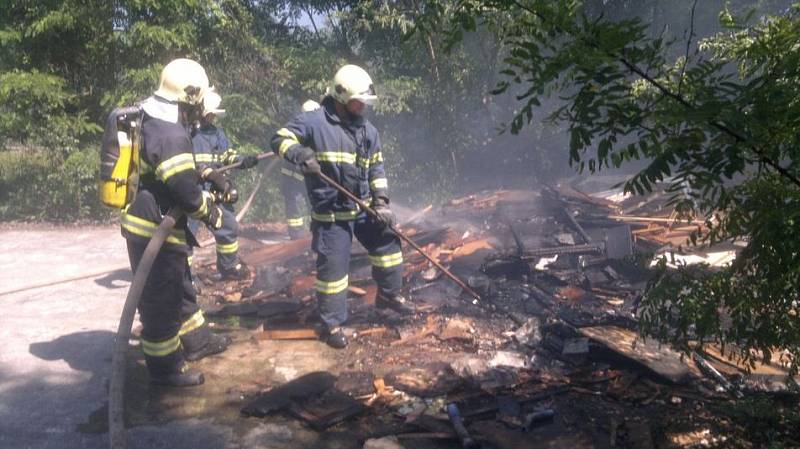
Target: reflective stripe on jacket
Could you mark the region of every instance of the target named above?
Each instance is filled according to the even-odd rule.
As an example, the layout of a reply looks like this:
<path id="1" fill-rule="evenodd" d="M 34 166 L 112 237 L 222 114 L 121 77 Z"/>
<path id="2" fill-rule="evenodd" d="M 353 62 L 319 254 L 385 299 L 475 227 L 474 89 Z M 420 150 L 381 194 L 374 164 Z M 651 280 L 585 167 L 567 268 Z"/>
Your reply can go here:
<path id="1" fill-rule="evenodd" d="M 126 238 L 144 241 L 148 240 L 163 217 L 171 208 L 176 207 L 196 218 L 204 218 L 208 213 L 208 203 L 203 195 L 192 152 L 192 145 L 189 134 L 183 125 L 158 118 L 150 115 L 146 107 L 142 125 L 142 145 L 140 153 L 143 168 L 138 192 L 134 200 L 123 213 L 121 218 L 122 232 Z M 177 222 L 173 231 L 167 239 L 165 248 L 177 248 L 185 251 L 188 245 L 196 245 L 196 241 L 186 225 L 186 217 L 182 216 Z M 152 96 L 146 101 L 151 110 L 169 110 L 178 106 Z"/>
<path id="2" fill-rule="evenodd" d="M 361 199 L 367 200 L 371 197 L 381 197 L 388 198 L 388 185 L 384 169 L 379 136 L 375 127 L 366 118 L 360 117 L 351 123 L 343 123 L 336 114 L 334 100 L 328 96 L 319 109 L 299 114 L 284 127 L 277 131 L 271 141 L 272 150 L 291 163 L 299 165 L 303 147 L 312 149 L 324 173 Z M 309 176 L 306 181 L 310 203 L 313 210 L 312 218 L 319 221 L 354 219 L 358 211 L 356 204 L 317 177 Z"/>
<path id="3" fill-rule="evenodd" d="M 229 142 L 223 130 L 213 125 L 209 124 L 201 127 L 195 131 L 192 137 L 192 142 L 195 162 L 200 173 L 206 168 L 217 169 L 224 165 L 232 164 L 238 160 L 238 153 L 229 147 Z"/>

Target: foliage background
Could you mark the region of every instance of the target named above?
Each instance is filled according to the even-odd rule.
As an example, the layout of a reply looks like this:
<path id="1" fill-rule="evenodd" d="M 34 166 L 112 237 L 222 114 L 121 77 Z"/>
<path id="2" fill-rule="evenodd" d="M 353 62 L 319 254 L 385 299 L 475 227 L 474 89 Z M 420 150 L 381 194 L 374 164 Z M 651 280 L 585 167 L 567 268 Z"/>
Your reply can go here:
<path id="1" fill-rule="evenodd" d="M 452 195 L 482 188 L 533 187 L 571 173 L 568 125 L 540 120 L 561 104 L 559 97 L 547 98 L 529 113 L 533 119 L 527 127 L 516 126 L 520 137 L 498 132 L 526 106 L 515 98 L 526 90 L 517 85 L 500 95 L 493 95 L 514 44 L 510 37 L 524 26 L 523 16 L 513 13 L 513 2 L 484 2 L 490 6 L 502 6 L 484 17 L 469 8 L 484 3 L 459 0 L 422 1 L 289 0 L 272 2 L 253 0 L 136 0 L 46 1 L 7 0 L 0 12 L 0 220 L 107 220 L 115 215 L 96 202 L 96 158 L 102 122 L 111 108 L 141 100 L 155 89 L 162 65 L 177 56 L 200 60 L 223 96 L 228 115 L 220 121 L 233 143 L 246 153 L 265 149 L 270 134 L 297 111 L 305 99 L 319 97 L 335 69 L 346 61 L 366 66 L 376 81 L 382 101 L 370 116 L 382 132 L 394 201 L 414 205 L 443 201 Z M 640 18 L 647 36 L 679 40 L 686 37 L 691 0 L 663 1 L 588 0 L 553 4 L 579 5 L 581 13 L 614 21 Z M 697 38 L 723 30 L 717 16 L 726 3 L 717 0 L 700 2 L 693 17 Z M 283 210 L 274 175 L 258 198 L 250 220 L 279 219 Z M 740 11 L 752 6 L 768 11 L 778 11 L 789 2 L 764 0 L 757 2 L 736 1 L 731 10 Z M 253 171 L 236 176 L 242 191 L 248 192 L 256 177 Z M 681 45 L 665 46 L 666 57 L 677 58 L 682 51 Z M 468 33 L 453 34 L 450 24 L 471 25 Z"/>
<path id="2" fill-rule="evenodd" d="M 517 162 L 539 163 L 523 144 L 492 147 L 500 108 L 489 93 L 496 81 L 496 67 L 503 51 L 491 30 L 484 30 L 446 52 L 442 30 L 418 27 L 437 9 L 422 2 L 302 1 L 189 0 L 49 1 L 10 0 L 0 11 L 0 220 L 106 220 L 115 216 L 96 201 L 96 176 L 100 129 L 109 110 L 143 99 L 155 89 L 162 65 L 176 57 L 189 57 L 201 61 L 223 97 L 228 114 L 220 122 L 234 144 L 244 152 L 264 151 L 272 133 L 299 110 L 299 105 L 308 98 L 318 98 L 335 70 L 348 61 L 366 66 L 376 81 L 383 101 L 370 115 L 383 134 L 394 200 L 414 204 L 439 201 L 471 183 L 494 180 L 482 170 L 475 170 L 472 159 L 484 149 L 492 148 L 493 174 L 504 173 L 497 154 L 520 174 L 527 172 Z M 283 203 L 277 193 L 277 176 L 272 176 L 259 197 L 249 219 L 280 219 Z M 236 175 L 240 189 L 248 192 L 257 175 L 252 171 Z"/>

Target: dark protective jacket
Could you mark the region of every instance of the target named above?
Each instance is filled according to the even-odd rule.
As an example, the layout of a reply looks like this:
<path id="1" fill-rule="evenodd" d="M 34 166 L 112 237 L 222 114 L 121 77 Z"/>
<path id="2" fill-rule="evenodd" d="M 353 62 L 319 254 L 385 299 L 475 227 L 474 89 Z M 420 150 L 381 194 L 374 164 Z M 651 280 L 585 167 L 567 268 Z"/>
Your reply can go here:
<path id="1" fill-rule="evenodd" d="M 305 181 L 304 176 L 302 172 L 299 167 L 291 163 L 284 159 L 282 162 L 281 168 L 280 170 L 281 174 L 290 178 L 299 183 L 303 183 Z"/>
<path id="2" fill-rule="evenodd" d="M 384 169 L 379 136 L 375 127 L 363 117 L 358 117 L 353 123 L 343 123 L 336 114 L 333 97 L 326 97 L 319 109 L 299 114 L 283 128 L 277 131 L 271 141 L 272 150 L 293 164 L 300 165 L 304 146 L 313 150 L 323 172 L 361 199 L 367 200 L 371 197 L 382 197 L 388 199 L 388 185 Z M 314 220 L 328 222 L 353 219 L 360 213 L 356 204 L 316 176 L 306 176 L 305 181 Z"/>
<path id="3" fill-rule="evenodd" d="M 142 145 L 140 150 L 141 170 L 139 189 L 135 199 L 123 212 L 121 217 L 122 233 L 126 238 L 146 243 L 152 235 L 165 214 L 173 207 L 178 207 L 194 218 L 203 219 L 208 215 L 212 202 L 209 197 L 204 195 L 200 185 L 200 178 L 196 169 L 189 132 L 185 127 L 177 122 L 177 106 L 152 97 L 144 103 L 150 102 L 151 108 L 146 107 L 142 124 Z M 183 251 L 188 250 L 188 245 L 196 245 L 196 240 L 187 227 L 185 214 L 179 219 L 164 245 L 164 249 Z M 175 121 L 161 119 L 170 115 L 174 106 Z M 160 119 L 151 115 L 147 111 L 159 110 Z"/>
<path id="4" fill-rule="evenodd" d="M 192 137 L 192 143 L 194 147 L 194 153 L 198 171 L 201 173 L 207 168 L 217 169 L 223 166 L 237 162 L 239 158 L 235 150 L 231 149 L 228 139 L 222 129 L 212 124 L 202 126 L 195 131 Z"/>

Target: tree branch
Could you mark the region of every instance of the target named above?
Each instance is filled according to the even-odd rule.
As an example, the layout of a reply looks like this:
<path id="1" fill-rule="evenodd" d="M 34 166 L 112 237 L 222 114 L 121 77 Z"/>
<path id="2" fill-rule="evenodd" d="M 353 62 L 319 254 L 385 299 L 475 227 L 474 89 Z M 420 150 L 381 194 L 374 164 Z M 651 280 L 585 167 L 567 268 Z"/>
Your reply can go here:
<path id="1" fill-rule="evenodd" d="M 312 12 L 309 7 L 304 7 L 303 10 L 308 16 L 314 30 L 317 39 L 321 39 L 320 35 L 313 16 Z"/>
<path id="2" fill-rule="evenodd" d="M 694 24 L 695 12 L 698 0 L 694 0 L 691 10 L 690 26 L 689 31 L 689 35 L 686 44 L 685 55 L 681 72 L 679 79 L 678 88 L 678 93 L 680 96 L 685 73 L 688 62 L 690 48 L 693 36 L 694 36 Z"/>
<path id="3" fill-rule="evenodd" d="M 664 95 L 672 99 L 685 108 L 691 110 L 698 109 L 681 95 L 671 91 L 665 86 L 646 73 L 622 55 L 612 53 L 600 48 L 596 42 L 589 40 L 577 33 L 565 30 L 553 23 L 555 30 L 561 33 L 570 35 L 592 48 L 602 52 L 620 62 L 631 72 L 639 76 Z M 708 119 L 708 123 L 721 132 L 728 135 L 738 142 L 743 144 L 751 151 L 756 154 L 763 163 L 777 171 L 780 175 L 785 177 L 798 187 L 800 187 L 800 179 L 773 160 L 744 136 L 717 120 Z M 512 4 L 533 15 L 543 22 L 552 23 L 548 18 L 539 12 L 523 4 L 518 0 L 511 0 Z"/>

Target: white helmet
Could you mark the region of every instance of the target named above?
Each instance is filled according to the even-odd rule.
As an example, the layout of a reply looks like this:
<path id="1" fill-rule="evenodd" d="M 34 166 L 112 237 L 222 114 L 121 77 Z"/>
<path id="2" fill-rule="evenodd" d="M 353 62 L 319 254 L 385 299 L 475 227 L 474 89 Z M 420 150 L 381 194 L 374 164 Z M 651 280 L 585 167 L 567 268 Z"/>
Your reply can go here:
<path id="1" fill-rule="evenodd" d="M 161 72 L 159 89 L 154 94 L 169 101 L 187 103 L 196 105 L 201 103 L 205 94 L 210 90 L 209 81 L 204 69 L 198 62 L 188 59 L 180 58 L 172 61 L 165 66 Z"/>
<path id="2" fill-rule="evenodd" d="M 321 107 L 319 103 L 315 101 L 311 100 L 308 100 L 302 104 L 302 111 L 305 112 L 310 112 L 320 108 Z"/>
<path id="3" fill-rule="evenodd" d="M 202 101 L 203 107 L 202 115 L 205 116 L 209 114 L 214 114 L 218 116 L 221 116 L 225 114 L 225 109 L 219 109 L 222 100 L 220 95 L 211 89 L 210 91 L 206 93 Z"/>
<path id="4" fill-rule="evenodd" d="M 357 100 L 368 105 L 373 104 L 377 99 L 372 80 L 368 73 L 360 67 L 355 65 L 345 65 L 336 72 L 330 91 L 331 95 L 340 103 L 345 104 L 352 100 Z"/>

